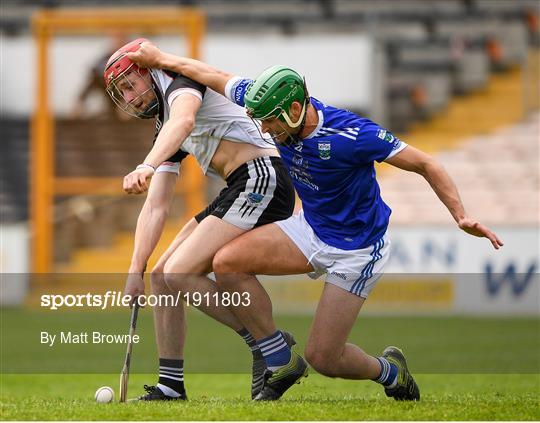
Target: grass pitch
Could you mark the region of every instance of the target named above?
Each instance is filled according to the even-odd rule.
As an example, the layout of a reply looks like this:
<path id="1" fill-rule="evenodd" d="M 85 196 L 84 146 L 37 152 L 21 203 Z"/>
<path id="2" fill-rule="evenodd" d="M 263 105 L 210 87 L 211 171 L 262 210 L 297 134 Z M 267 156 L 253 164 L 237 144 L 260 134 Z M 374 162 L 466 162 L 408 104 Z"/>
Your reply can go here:
<path id="1" fill-rule="evenodd" d="M 370 381 L 360 382 L 328 379 L 313 373 L 299 385 L 294 387 L 278 402 L 260 404 L 249 400 L 249 374 L 186 375 L 186 382 L 189 401 L 161 403 L 96 404 L 93 398 L 95 390 L 102 385 L 112 386 L 118 395 L 118 375 L 59 375 L 4 375 L 2 379 L 1 412 L 2 420 L 280 420 L 507 420 L 539 420 L 539 375 L 416 375 L 422 393 L 422 400 L 417 403 L 399 403 L 385 397 L 381 387 Z M 130 397 L 142 393 L 142 383 L 154 383 L 155 375 L 132 375 L 130 382 Z"/>
<path id="2" fill-rule="evenodd" d="M 238 336 L 199 313 L 188 313 L 188 333 L 185 355 L 185 381 L 189 402 L 166 403 L 96 404 L 93 393 L 101 386 L 112 386 L 118 398 L 119 375 L 125 354 L 125 344 L 99 345 L 86 344 L 49 346 L 40 344 L 40 330 L 55 333 L 68 330 L 75 332 L 97 330 L 110 333 L 127 333 L 130 313 L 125 310 L 107 313 L 62 311 L 45 313 L 34 309 L 2 309 L 0 317 L 1 332 L 0 345 L 1 360 L 0 409 L 1 420 L 360 420 L 540 420 L 540 322 L 538 318 L 493 318 L 434 316 L 360 316 L 349 338 L 371 354 L 379 354 L 387 344 L 403 347 L 412 371 L 420 387 L 422 399 L 417 403 L 399 403 L 386 397 L 381 387 L 370 381 L 352 381 L 325 378 L 312 372 L 300 385 L 295 386 L 278 402 L 261 404 L 250 401 L 250 353 Z M 142 384 L 156 384 L 157 357 L 150 310 L 144 310 L 139 317 L 137 332 L 141 337 L 141 343 L 134 346 L 130 380 L 129 398 L 143 394 Z M 298 350 L 303 351 L 312 316 L 277 316 L 278 326 L 294 332 L 298 342 Z"/>

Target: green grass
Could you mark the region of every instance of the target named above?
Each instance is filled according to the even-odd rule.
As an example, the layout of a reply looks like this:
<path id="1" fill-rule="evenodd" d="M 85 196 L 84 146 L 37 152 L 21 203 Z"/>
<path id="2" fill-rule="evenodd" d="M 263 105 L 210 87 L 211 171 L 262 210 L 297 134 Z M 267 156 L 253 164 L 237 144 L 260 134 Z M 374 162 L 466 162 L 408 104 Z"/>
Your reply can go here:
<path id="1" fill-rule="evenodd" d="M 248 401 L 249 375 L 186 375 L 186 384 L 190 401 L 183 403 L 160 403 L 96 404 L 93 399 L 94 392 L 99 386 L 110 385 L 117 390 L 118 376 L 114 375 L 4 375 L 1 384 L 1 420 L 370 420 L 539 420 L 539 375 L 416 375 L 422 391 L 422 400 L 417 403 L 399 403 L 385 397 L 380 386 L 368 381 L 361 382 L 330 379 L 313 374 L 291 390 L 278 402 L 261 404 Z M 141 394 L 141 384 L 154 382 L 154 375 L 132 375 L 130 382 L 130 395 Z"/>
<path id="2" fill-rule="evenodd" d="M 250 353 L 237 334 L 197 312 L 188 312 L 188 333 L 185 352 L 186 387 L 190 399 L 187 403 L 95 404 L 94 391 L 101 386 L 109 386 L 118 391 L 118 378 L 125 352 L 125 344 L 95 345 L 89 344 L 45 346 L 40 344 L 40 331 L 98 331 L 119 334 L 128 332 L 129 311 L 85 312 L 68 310 L 45 312 L 33 309 L 2 309 L 0 315 L 0 346 L 1 360 L 0 403 L 2 420 L 540 420 L 540 327 L 538 318 L 423 316 L 361 316 L 352 331 L 350 341 L 359 345 L 370 354 L 379 354 L 386 345 L 397 345 L 403 348 L 421 389 L 422 399 L 419 403 L 398 403 L 385 397 L 382 388 L 371 381 L 349 381 L 325 378 L 313 373 L 276 403 L 259 404 L 249 401 Z M 137 329 L 142 341 L 134 347 L 129 396 L 141 395 L 143 384 L 155 384 L 157 361 L 151 312 L 147 309 L 141 312 Z M 277 316 L 278 327 L 293 331 L 298 341 L 298 347 L 301 352 L 311 325 L 311 316 Z"/>

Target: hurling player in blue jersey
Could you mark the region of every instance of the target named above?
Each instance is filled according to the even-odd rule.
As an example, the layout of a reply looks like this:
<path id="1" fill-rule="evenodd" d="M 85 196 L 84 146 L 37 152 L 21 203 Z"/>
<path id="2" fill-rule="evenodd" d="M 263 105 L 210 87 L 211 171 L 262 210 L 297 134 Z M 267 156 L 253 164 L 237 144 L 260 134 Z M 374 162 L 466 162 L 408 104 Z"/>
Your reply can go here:
<path id="1" fill-rule="evenodd" d="M 348 111 L 329 106 L 308 95 L 305 82 L 294 70 L 281 66 L 271 67 L 254 80 L 237 77 L 215 69 L 201 62 L 164 53 L 151 44 L 144 44 L 130 58 L 143 66 L 172 69 L 221 93 L 235 103 L 246 107 L 248 115 L 259 124 L 262 132 L 270 134 L 276 143 L 302 202 L 303 210 L 286 220 L 259 227 L 237 238 L 223 247 L 214 257 L 213 267 L 220 290 L 232 292 L 249 292 L 252 304 L 231 309 L 255 338 L 265 358 L 268 369 L 265 375 L 265 385 L 256 400 L 276 400 L 306 373 L 307 366 L 304 360 L 286 345 L 272 318 L 272 306 L 267 293 L 254 275 L 259 274 L 278 275 L 307 273 L 315 277 L 326 274 L 326 280 L 305 350 L 305 358 L 315 370 L 327 376 L 351 379 L 371 379 L 383 385 L 387 395 L 398 400 L 420 400 L 419 389 L 408 369 L 403 353 L 397 347 L 387 347 L 379 357 L 370 356 L 357 346 L 346 342 L 350 331 L 365 300 L 379 278 L 388 259 L 390 242 L 386 234 L 391 211 L 381 198 L 373 163 L 384 161 L 403 170 L 415 172 L 424 177 L 452 215 L 459 228 L 472 235 L 487 238 L 497 250 L 502 244 L 501 240 L 486 227 L 467 215 L 455 185 L 444 169 L 434 158 L 403 142 L 373 122 Z"/>

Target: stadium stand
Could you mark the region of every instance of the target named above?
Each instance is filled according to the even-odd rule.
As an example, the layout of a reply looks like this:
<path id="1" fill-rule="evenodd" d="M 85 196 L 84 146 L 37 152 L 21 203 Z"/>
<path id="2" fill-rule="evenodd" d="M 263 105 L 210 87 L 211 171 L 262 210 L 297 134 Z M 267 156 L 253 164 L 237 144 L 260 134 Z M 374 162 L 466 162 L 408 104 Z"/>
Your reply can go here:
<path id="1" fill-rule="evenodd" d="M 402 0 L 357 1 L 353 0 L 276 0 L 270 3 L 260 0 L 162 0 L 159 5 L 197 6 L 207 12 L 209 32 L 283 32 L 287 34 L 326 32 L 369 32 L 384 49 L 388 70 L 385 78 L 387 111 L 384 124 L 412 144 L 438 155 L 454 177 L 472 214 L 491 224 L 538 222 L 538 205 L 532 204 L 538 195 L 538 168 L 537 157 L 538 115 L 523 123 L 519 123 L 527 111 L 538 105 L 538 52 L 530 56 L 529 48 L 540 46 L 538 0 L 527 0 L 512 2 L 484 0 Z M 132 231 L 142 199 L 89 196 L 58 198 L 56 210 L 56 238 L 55 259 L 62 271 L 92 271 L 98 262 L 102 271 L 121 271 L 127 268 L 132 242 Z M 123 176 L 147 149 L 152 130 L 147 122 L 87 121 L 61 120 L 57 122 L 56 169 L 59 176 Z M 3 223 L 28 220 L 28 117 L 12 117 L 2 114 L 0 125 L 4 140 L 0 145 L 0 209 Z M 385 169 L 381 183 L 384 197 L 394 208 L 394 223 L 452 223 L 434 196 L 415 175 L 399 176 Z M 104 0 L 79 1 L 57 0 L 3 0 L 0 21 L 0 33 L 10 37 L 28 33 L 31 13 L 40 8 L 109 6 L 111 2 Z M 173 238 L 181 223 L 172 220 L 167 226 L 161 247 Z M 154 6 L 154 2 L 142 0 L 115 0 L 114 6 Z M 529 92 L 523 90 L 526 71 L 534 73 Z M 109 136 L 116 133 L 114 143 Z M 128 232 L 118 234 L 115 229 Z"/>
<path id="2" fill-rule="evenodd" d="M 135 119 L 124 122 L 119 122 L 113 119 L 96 121 L 83 119 L 79 120 L 63 119 L 57 121 L 56 128 L 56 172 L 58 176 L 117 176 L 131 172 L 132 163 L 147 152 L 155 131 L 153 122 Z"/>
<path id="3" fill-rule="evenodd" d="M 28 158 L 29 124 L 28 120 L 24 118 L 7 118 L 3 117 L 0 120 L 0 132 L 2 135 L 2 142 L 0 142 L 0 210 L 1 222 L 8 223 L 28 220 Z"/>
<path id="4" fill-rule="evenodd" d="M 468 212 L 473 216 L 488 225 L 523 225 L 540 223 L 540 217 L 538 200 L 539 184 L 539 166 L 538 159 L 539 149 L 538 136 L 540 132 L 540 114 L 536 113 L 526 121 L 496 130 L 493 134 L 475 136 L 465 140 L 459 150 L 440 152 L 436 155 L 454 179 L 459 189 Z M 416 175 L 393 172 L 380 180 L 381 190 L 384 198 L 393 208 L 392 220 L 393 224 L 408 224 L 412 223 L 431 224 L 454 224 L 453 220 L 432 191 L 427 189 L 426 182 Z"/>
<path id="5" fill-rule="evenodd" d="M 56 151 L 56 175 L 60 177 L 75 176 L 79 178 L 90 177 L 117 177 L 117 189 L 121 193 L 121 176 L 130 172 L 133 164 L 148 151 L 149 141 L 153 138 L 154 130 L 153 123 L 149 121 L 131 120 L 123 122 L 114 119 L 97 121 L 89 120 L 73 120 L 65 119 L 57 121 L 56 130 L 57 134 Z M 144 201 L 144 197 L 121 196 L 103 197 L 90 194 L 86 196 L 59 198 L 56 204 L 56 239 L 60 241 L 55 247 L 56 262 L 69 261 L 71 252 L 80 247 L 93 248 L 102 248 L 110 245 L 117 230 L 132 231 L 135 226 L 139 210 Z M 179 216 L 179 206 L 173 208 L 172 216 Z"/>

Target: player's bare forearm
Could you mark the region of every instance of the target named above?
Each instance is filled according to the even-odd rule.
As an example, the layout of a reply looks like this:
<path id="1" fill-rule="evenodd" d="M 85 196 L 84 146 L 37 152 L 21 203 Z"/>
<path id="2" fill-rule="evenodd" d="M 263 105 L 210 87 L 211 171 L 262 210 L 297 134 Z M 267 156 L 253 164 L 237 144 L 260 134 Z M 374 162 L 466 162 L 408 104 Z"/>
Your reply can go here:
<path id="1" fill-rule="evenodd" d="M 465 211 L 455 184 L 441 164 L 429 155 L 411 146 L 408 146 L 391 158 L 386 160 L 386 162 L 401 169 L 414 172 L 423 176 L 428 182 L 439 198 L 448 209 L 455 220 L 459 223 L 459 220 L 465 217 Z"/>
<path id="2" fill-rule="evenodd" d="M 202 84 L 223 95 L 224 95 L 225 87 L 227 83 L 233 76 L 233 75 L 217 69 L 203 62 L 191 58 L 181 57 L 166 53 L 163 54 L 159 63 L 160 68 L 169 69 L 188 77 Z"/>
<path id="3" fill-rule="evenodd" d="M 441 164 L 432 158 L 426 162 L 421 173 L 430 185 L 440 200 L 447 208 L 456 222 L 458 223 L 467 216 L 462 202 L 455 184 L 449 175 Z"/>
<path id="4" fill-rule="evenodd" d="M 503 244 L 496 234 L 474 219 L 467 216 L 456 186 L 449 175 L 441 164 L 429 155 L 411 146 L 408 146 L 393 157 L 385 161 L 401 169 L 418 173 L 426 179 L 439 198 L 447 208 L 458 225 L 460 229 L 474 236 L 488 238 L 495 249 L 500 248 Z"/>
<path id="5" fill-rule="evenodd" d="M 178 56 L 161 51 L 157 46 L 150 42 L 145 42 L 140 45 L 139 50 L 126 54 L 130 59 L 142 67 L 168 69 L 188 77 L 204 85 L 221 94 L 224 94 L 224 90 L 227 82 L 233 75 L 216 69 L 205 63 L 194 59 Z"/>
<path id="6" fill-rule="evenodd" d="M 493 232 L 488 228 L 476 220 L 470 217 L 466 214 L 457 189 L 453 181 L 443 167 L 437 161 L 433 160 L 426 165 L 424 176 L 438 196 L 448 209 L 456 221 L 460 229 L 471 235 L 478 237 L 483 237 L 488 238 L 496 250 L 503 246 L 502 240 Z"/>

